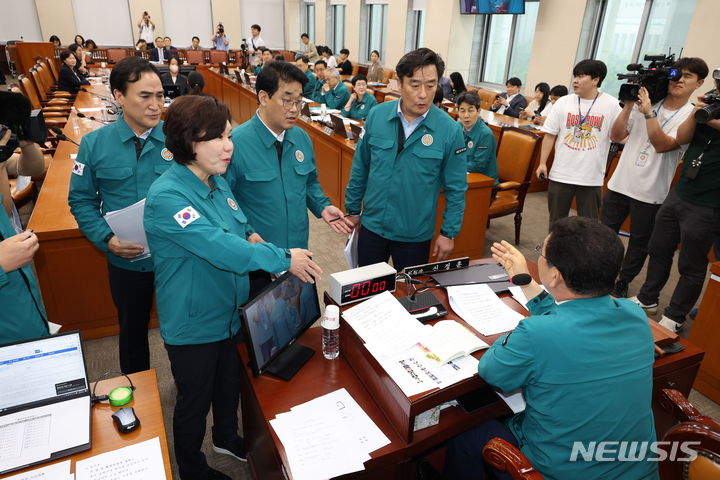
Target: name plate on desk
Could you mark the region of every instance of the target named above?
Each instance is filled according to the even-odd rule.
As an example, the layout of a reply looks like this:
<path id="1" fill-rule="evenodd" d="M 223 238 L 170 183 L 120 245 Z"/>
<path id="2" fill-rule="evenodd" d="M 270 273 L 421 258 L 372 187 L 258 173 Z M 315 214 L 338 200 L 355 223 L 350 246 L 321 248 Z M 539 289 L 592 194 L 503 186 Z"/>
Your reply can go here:
<path id="1" fill-rule="evenodd" d="M 435 273 L 460 269 L 469 267 L 469 257 L 464 257 L 462 258 L 452 259 L 444 261 L 425 264 L 408 267 L 404 268 L 404 272 L 411 276 L 422 275 L 427 275 Z"/>
<path id="2" fill-rule="evenodd" d="M 301 114 L 300 119 L 308 123 L 312 122 L 311 121 L 310 117 L 306 115 L 302 115 Z"/>
<path id="3" fill-rule="evenodd" d="M 334 135 L 334 129 L 326 126 L 322 129 L 324 133 L 330 136 Z"/>

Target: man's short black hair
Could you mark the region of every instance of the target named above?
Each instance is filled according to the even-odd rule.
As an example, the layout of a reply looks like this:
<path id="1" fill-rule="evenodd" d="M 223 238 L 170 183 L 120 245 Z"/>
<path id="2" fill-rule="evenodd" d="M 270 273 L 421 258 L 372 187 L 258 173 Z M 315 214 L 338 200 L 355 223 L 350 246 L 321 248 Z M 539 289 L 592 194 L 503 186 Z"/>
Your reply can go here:
<path id="1" fill-rule="evenodd" d="M 163 37 L 159 36 L 154 39 L 156 41 L 159 39 L 161 39 L 162 41 Z"/>
<path id="2" fill-rule="evenodd" d="M 257 24 L 253 24 L 251 27 L 251 29 L 255 29 L 259 31 L 261 31 L 262 30 L 260 26 Z"/>
<path id="3" fill-rule="evenodd" d="M 366 76 L 362 74 L 358 74 L 352 78 L 351 83 L 353 86 L 354 87 L 358 81 L 365 81 L 367 84 L 367 78 Z"/>
<path id="4" fill-rule="evenodd" d="M 397 75 L 401 82 L 406 77 L 411 77 L 418 68 L 430 65 L 435 65 L 437 70 L 438 79 L 443 76 L 445 64 L 440 55 L 428 48 L 419 48 L 405 54 L 398 62 L 395 69 Z"/>
<path id="5" fill-rule="evenodd" d="M 302 33 L 301 36 L 301 38 L 308 38 L 309 40 L 309 35 L 306 33 Z"/>
<path id="6" fill-rule="evenodd" d="M 350 53 L 349 49 L 345 48 L 344 48 L 342 49 L 341 49 L 339 53 L 342 54 L 348 55 L 348 57 Z"/>
<path id="7" fill-rule="evenodd" d="M 506 85 L 511 85 L 519 88 L 520 87 L 522 86 L 522 82 L 519 78 L 515 77 L 512 77 L 507 80 Z"/>
<path id="8" fill-rule="evenodd" d="M 226 105 L 210 95 L 186 95 L 176 98 L 168 109 L 163 127 L 166 147 L 171 151 L 176 162 L 185 166 L 196 160 L 193 150 L 192 142 L 201 142 L 216 139 L 224 133 L 231 118 L 230 110 Z"/>
<path id="9" fill-rule="evenodd" d="M 380 52 L 377 50 L 372 50 L 371 53 L 371 54 L 374 53 L 378 56 L 379 59 L 381 57 Z"/>
<path id="10" fill-rule="evenodd" d="M 466 103 L 473 106 L 479 110 L 481 104 L 481 100 L 479 96 L 476 92 L 472 91 L 468 91 L 466 90 L 458 95 L 456 99 L 456 104 L 458 109 L 462 103 Z"/>
<path id="11" fill-rule="evenodd" d="M 260 91 L 265 91 L 270 98 L 276 93 L 279 87 L 279 82 L 290 83 L 299 82 L 303 89 L 308 81 L 308 77 L 295 65 L 291 63 L 282 61 L 284 62 L 272 62 L 265 66 L 257 77 L 255 86 L 258 96 Z"/>
<path id="12" fill-rule="evenodd" d="M 299 57 L 298 60 L 302 61 L 302 63 L 309 64 L 309 59 L 307 55 L 303 55 Z"/>
<path id="13" fill-rule="evenodd" d="M 679 70 L 685 69 L 694 74 L 701 80 L 705 79 L 709 73 L 709 67 L 703 59 L 696 57 L 683 57 L 676 61 L 673 67 Z"/>
<path id="14" fill-rule="evenodd" d="M 272 51 L 268 48 L 264 46 L 262 46 L 257 49 L 261 52 L 261 54 L 265 52 L 265 51 L 269 51 L 272 55 Z"/>
<path id="15" fill-rule="evenodd" d="M 573 76 L 588 75 L 592 78 L 598 78 L 599 80 L 597 86 L 599 88 L 607 74 L 607 68 L 605 63 L 599 60 L 585 59 L 576 64 L 573 70 Z"/>
<path id="16" fill-rule="evenodd" d="M 553 96 L 560 97 L 568 95 L 568 89 L 566 86 L 562 85 L 555 85 L 550 91 L 549 95 Z"/>
<path id="17" fill-rule="evenodd" d="M 327 62 L 326 62 L 323 60 L 317 60 L 314 65 L 316 66 L 320 64 L 322 64 L 326 69 L 327 67 Z"/>
<path id="18" fill-rule="evenodd" d="M 112 70 L 109 78 L 111 91 L 118 90 L 125 95 L 129 83 L 133 83 L 138 81 L 143 73 L 148 72 L 153 73 L 160 78 L 160 74 L 156 67 L 145 58 L 132 56 L 123 59 L 116 64 Z"/>
<path id="19" fill-rule="evenodd" d="M 616 233 L 611 229 L 596 220 L 583 217 L 572 216 L 560 219 L 552 223 L 546 244 L 544 256 L 549 264 L 556 267 L 562 275 L 566 285 L 572 292 L 580 295 L 601 296 L 608 295 L 612 290 L 623 260 L 624 248 Z"/>
<path id="20" fill-rule="evenodd" d="M 60 61 L 63 62 L 72 55 L 74 54 L 68 50 L 64 50 L 66 51 L 62 51 L 59 56 Z"/>
<path id="21" fill-rule="evenodd" d="M 195 36 L 194 36 L 190 39 L 193 40 L 197 39 L 199 43 L 200 40 L 199 37 Z"/>
<path id="22" fill-rule="evenodd" d="M 332 56 L 333 54 L 332 50 L 327 46 L 324 47 L 324 52 L 327 53 L 328 53 L 328 55 Z"/>
<path id="23" fill-rule="evenodd" d="M 277 61 L 275 62 L 281 61 L 279 62 L 285 61 L 285 57 L 281 54 L 278 54 L 273 57 L 273 61 Z"/>
<path id="24" fill-rule="evenodd" d="M 166 39 L 171 40 L 171 37 L 167 36 L 166 35 L 163 39 L 163 40 Z"/>

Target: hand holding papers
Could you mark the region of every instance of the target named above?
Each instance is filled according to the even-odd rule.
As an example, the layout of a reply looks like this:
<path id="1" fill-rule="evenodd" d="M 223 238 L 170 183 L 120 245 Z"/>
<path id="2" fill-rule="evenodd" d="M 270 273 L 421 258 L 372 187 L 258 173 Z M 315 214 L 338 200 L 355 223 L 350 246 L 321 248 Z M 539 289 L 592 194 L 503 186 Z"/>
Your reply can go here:
<path id="1" fill-rule="evenodd" d="M 516 312 L 503 303 L 487 284 L 459 286 L 447 288 L 451 308 L 464 320 L 482 335 L 488 336 L 513 330 L 523 317 L 520 313 Z"/>
<path id="2" fill-rule="evenodd" d="M 150 256 L 149 248 L 143 224 L 145 199 L 144 199 L 128 207 L 106 213 L 104 218 L 117 238 L 124 242 L 142 245 L 144 248 L 143 253 L 132 259 L 133 261 L 142 259 Z"/>

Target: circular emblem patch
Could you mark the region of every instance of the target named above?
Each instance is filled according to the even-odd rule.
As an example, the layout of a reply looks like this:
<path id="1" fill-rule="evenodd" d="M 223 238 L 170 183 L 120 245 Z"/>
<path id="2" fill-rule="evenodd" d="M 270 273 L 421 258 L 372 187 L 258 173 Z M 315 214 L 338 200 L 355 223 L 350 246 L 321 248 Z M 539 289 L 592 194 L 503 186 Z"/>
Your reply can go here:
<path id="1" fill-rule="evenodd" d="M 360 110 L 364 110 L 365 109 L 365 105 L 363 104 L 360 105 Z"/>
<path id="2" fill-rule="evenodd" d="M 232 198 L 228 197 L 227 200 L 227 202 L 231 209 L 236 210 L 238 210 L 238 207 L 236 203 Z"/>
<path id="3" fill-rule="evenodd" d="M 304 160 L 304 155 L 302 151 L 298 150 L 295 151 L 295 156 L 298 162 L 303 162 Z"/>
<path id="4" fill-rule="evenodd" d="M 167 148 L 163 148 L 161 152 L 161 157 L 166 161 L 172 161 L 174 157 L 172 153 Z"/>
<path id="5" fill-rule="evenodd" d="M 432 144 L 434 140 L 431 134 L 426 134 L 422 137 L 421 141 L 423 145 L 428 146 L 432 145 Z"/>
<path id="6" fill-rule="evenodd" d="M 472 148 L 474 144 L 473 143 L 471 139 L 469 142 L 468 140 L 467 147 L 468 148 Z"/>

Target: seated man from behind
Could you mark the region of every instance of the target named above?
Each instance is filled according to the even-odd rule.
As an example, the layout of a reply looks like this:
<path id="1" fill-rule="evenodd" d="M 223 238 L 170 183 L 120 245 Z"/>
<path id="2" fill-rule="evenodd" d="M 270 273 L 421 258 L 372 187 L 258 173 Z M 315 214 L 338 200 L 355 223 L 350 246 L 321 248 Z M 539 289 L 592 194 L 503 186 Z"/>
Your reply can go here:
<path id="1" fill-rule="evenodd" d="M 527 404 L 525 411 L 510 418 L 506 425 L 494 420 L 478 426 L 449 441 L 445 471 L 446 479 L 483 479 L 483 446 L 494 436 L 515 443 L 545 479 L 657 479 L 657 462 L 645 460 L 651 453 L 648 443 L 656 440 L 651 404 L 653 375 L 654 345 L 647 317 L 640 307 L 625 299 L 613 299 L 609 295 L 623 259 L 623 245 L 612 230 L 596 221 L 582 217 L 567 217 L 554 222 L 539 252 L 538 265 L 539 277 L 547 293 L 534 281 L 523 288 L 531 316 L 521 321 L 514 331 L 499 338 L 480 360 L 478 372 L 488 383 L 507 393 L 521 387 Z M 637 457 L 635 461 L 587 461 L 581 453 L 604 441 L 629 443 L 627 457 Z M 526 260 L 516 248 L 504 241 L 493 245 L 493 257 L 505 267 L 510 275 L 528 272 Z M 511 478 L 504 471 L 497 478 Z"/>
<path id="2" fill-rule="evenodd" d="M 457 96 L 456 103 L 458 110 L 458 120 L 463 127 L 463 131 L 466 148 L 467 171 L 481 173 L 494 179 L 498 185 L 498 170 L 496 158 L 496 141 L 493 132 L 479 117 L 480 109 L 480 97 L 476 92 L 464 91 Z"/>

